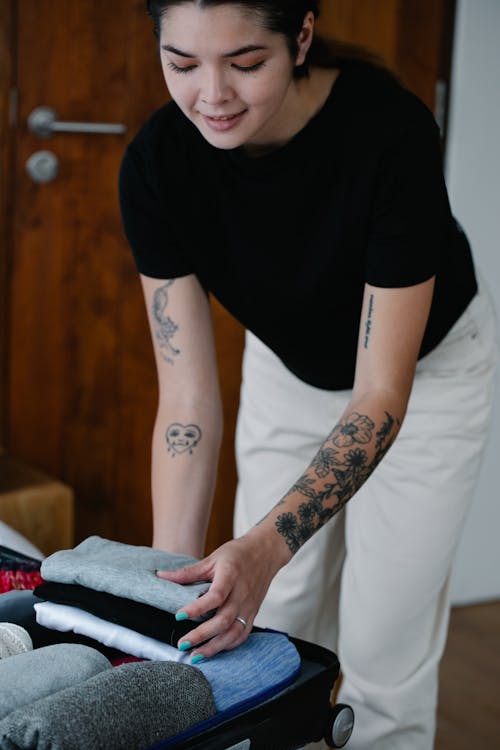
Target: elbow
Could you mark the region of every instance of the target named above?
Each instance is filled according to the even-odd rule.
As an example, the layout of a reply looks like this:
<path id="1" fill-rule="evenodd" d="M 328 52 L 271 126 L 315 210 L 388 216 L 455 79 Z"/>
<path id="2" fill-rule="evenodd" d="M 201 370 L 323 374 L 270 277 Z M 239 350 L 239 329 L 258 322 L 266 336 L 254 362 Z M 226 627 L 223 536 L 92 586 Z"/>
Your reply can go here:
<path id="1" fill-rule="evenodd" d="M 378 386 L 372 386 L 362 389 L 354 389 L 350 405 L 354 409 L 359 408 L 363 405 L 371 404 L 376 408 L 388 412 L 396 417 L 401 426 L 406 414 L 411 389 L 406 387 L 387 385 L 380 385 Z"/>

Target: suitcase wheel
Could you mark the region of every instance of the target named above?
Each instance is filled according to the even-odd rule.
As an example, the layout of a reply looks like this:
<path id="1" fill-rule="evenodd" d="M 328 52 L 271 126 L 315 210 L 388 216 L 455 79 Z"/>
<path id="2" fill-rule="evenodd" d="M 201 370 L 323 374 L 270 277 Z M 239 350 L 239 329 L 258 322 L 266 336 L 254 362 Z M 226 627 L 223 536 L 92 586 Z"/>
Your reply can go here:
<path id="1" fill-rule="evenodd" d="M 324 739 L 329 747 L 336 748 L 340 748 L 345 746 L 352 734 L 354 722 L 354 713 L 351 707 L 345 704 L 336 704 L 330 708 Z"/>

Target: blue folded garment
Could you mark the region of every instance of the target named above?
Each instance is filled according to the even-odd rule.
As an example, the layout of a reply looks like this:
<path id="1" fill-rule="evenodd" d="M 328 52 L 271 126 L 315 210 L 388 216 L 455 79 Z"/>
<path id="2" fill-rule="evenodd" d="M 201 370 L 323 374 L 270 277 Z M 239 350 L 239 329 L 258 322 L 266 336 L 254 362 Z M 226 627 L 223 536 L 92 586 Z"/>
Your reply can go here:
<path id="1" fill-rule="evenodd" d="M 221 652 L 215 656 L 195 665 L 205 676 L 211 685 L 217 710 L 224 711 L 250 701 L 264 700 L 266 696 L 275 692 L 291 682 L 300 674 L 301 662 L 300 656 L 295 646 L 285 634 L 269 631 L 261 633 L 252 633 L 244 643 L 230 651 Z"/>

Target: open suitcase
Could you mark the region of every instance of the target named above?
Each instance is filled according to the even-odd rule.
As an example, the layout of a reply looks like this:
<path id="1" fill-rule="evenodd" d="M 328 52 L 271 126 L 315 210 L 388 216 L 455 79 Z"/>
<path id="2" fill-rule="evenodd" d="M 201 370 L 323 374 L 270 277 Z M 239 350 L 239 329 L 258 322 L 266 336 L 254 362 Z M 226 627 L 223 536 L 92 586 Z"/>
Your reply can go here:
<path id="1" fill-rule="evenodd" d="M 228 710 L 221 712 L 173 737 L 161 741 L 143 750 L 281 750 L 297 750 L 307 744 L 324 739 L 329 747 L 337 748 L 344 747 L 352 734 L 354 715 L 351 707 L 344 704 L 331 705 L 331 694 L 340 670 L 339 661 L 334 653 L 322 647 L 300 639 L 289 636 L 290 641 L 296 646 L 301 659 L 301 673 L 284 688 L 276 688 L 269 693 Z M 47 640 L 46 634 L 52 633 L 36 624 L 31 603 L 23 606 L 26 611 L 21 618 L 16 604 L 10 606 L 8 594 L 4 599 L 0 619 L 16 622 L 29 630 L 41 645 L 59 641 L 61 633 L 54 633 L 53 639 Z M 0 545 L 0 563 L 8 561 L 8 567 L 32 571 L 38 570 L 40 561 Z M 71 634 L 65 634 L 65 640 L 71 641 Z M 263 628 L 254 627 L 255 632 Z M 37 630 L 43 631 L 44 635 L 40 635 Z"/>
<path id="2" fill-rule="evenodd" d="M 232 711 L 218 714 L 210 719 L 192 727 L 181 734 L 151 746 L 148 750 L 235 750 L 297 750 L 308 743 L 324 739 L 329 747 L 343 748 L 352 734 L 354 720 L 352 708 L 344 704 L 331 705 L 330 696 L 340 668 L 338 659 L 333 652 L 309 642 L 290 637 L 291 642 L 295 645 L 301 657 L 302 667 L 300 676 L 290 685 L 266 700 L 255 705 L 247 706 L 236 714 Z"/>

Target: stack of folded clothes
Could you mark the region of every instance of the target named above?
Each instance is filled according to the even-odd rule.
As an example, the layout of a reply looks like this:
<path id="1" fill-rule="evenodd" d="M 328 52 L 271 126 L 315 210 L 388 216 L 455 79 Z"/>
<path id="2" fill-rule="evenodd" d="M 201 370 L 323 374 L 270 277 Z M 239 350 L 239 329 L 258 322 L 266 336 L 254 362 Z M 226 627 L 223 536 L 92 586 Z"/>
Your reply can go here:
<path id="1" fill-rule="evenodd" d="M 178 569 L 197 561 L 194 557 L 155 550 L 149 547 L 128 545 L 92 535 L 73 549 L 58 551 L 42 561 L 41 573 L 45 583 L 35 588 L 34 594 L 44 601 L 35 605 L 37 622 L 46 627 L 62 631 L 70 631 L 90 637 L 108 646 L 140 658 L 172 660 L 177 649 L 172 649 L 181 637 L 198 625 L 192 621 L 176 621 L 175 612 L 207 591 L 210 583 L 180 585 L 156 577 L 157 569 Z"/>
<path id="2" fill-rule="evenodd" d="M 209 582 L 181 585 L 156 577 L 156 570 L 176 569 L 196 562 L 195 558 L 120 543 L 92 536 L 73 549 L 56 552 L 44 560 L 40 570 L 43 581 L 33 592 L 38 625 L 61 634 L 71 633 L 118 651 L 133 662 L 114 666 L 101 652 L 83 645 L 63 643 L 12 656 L 0 663 L 0 719 L 0 750 L 49 747 L 79 750 L 84 748 L 144 748 L 185 731 L 201 722 L 214 721 L 224 712 L 224 717 L 266 699 L 292 682 L 300 672 L 300 655 L 286 634 L 255 628 L 246 641 L 237 648 L 192 665 L 188 654 L 176 648 L 177 640 L 198 625 L 199 621 L 176 621 L 175 612 L 209 589 Z M 2 685 L 6 684 L 1 671 L 10 661 L 9 674 L 4 677 L 12 684 L 19 682 L 15 691 L 16 710 L 10 702 L 6 716 L 2 711 Z M 30 680 L 30 673 L 47 676 L 45 680 Z M 31 684 L 29 699 L 24 701 L 25 684 Z M 78 661 L 88 662 L 90 672 L 83 670 Z"/>

